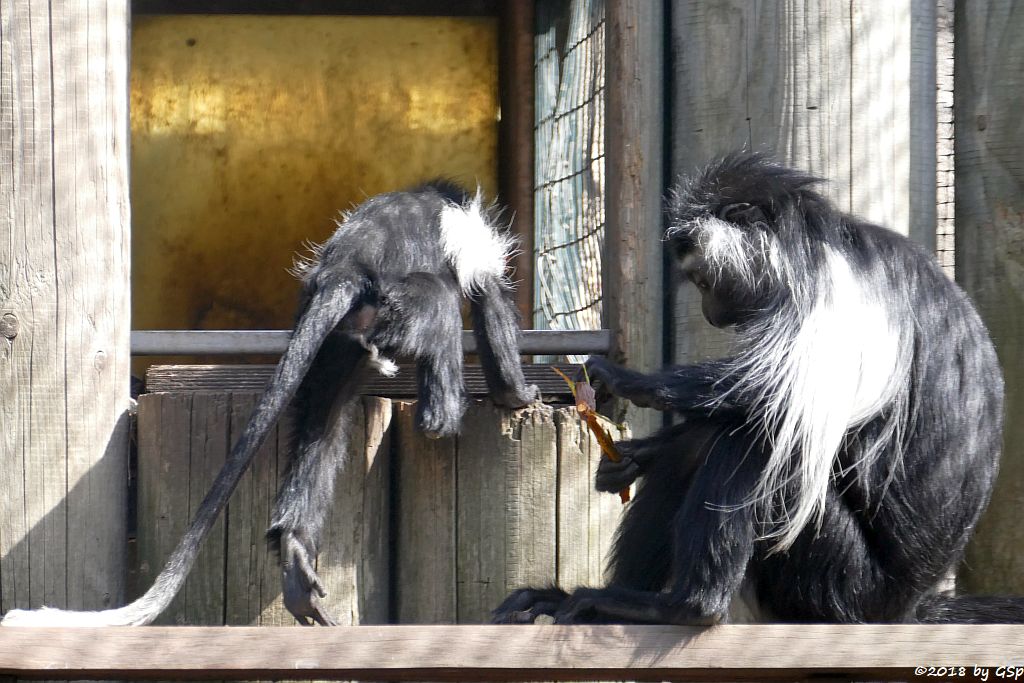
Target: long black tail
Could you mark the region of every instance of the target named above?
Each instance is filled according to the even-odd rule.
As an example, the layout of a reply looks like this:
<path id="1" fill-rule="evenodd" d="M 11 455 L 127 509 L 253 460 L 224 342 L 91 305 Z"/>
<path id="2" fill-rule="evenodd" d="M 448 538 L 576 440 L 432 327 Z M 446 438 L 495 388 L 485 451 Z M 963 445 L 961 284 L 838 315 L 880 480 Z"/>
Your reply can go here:
<path id="1" fill-rule="evenodd" d="M 314 293 L 298 322 L 288 348 L 280 360 L 270 385 L 258 403 L 244 432 L 235 445 L 185 533 L 152 586 L 144 595 L 124 607 L 102 611 L 82 612 L 43 608 L 39 610 L 11 610 L 3 617 L 2 626 L 111 626 L 144 625 L 150 623 L 168 606 L 183 584 L 196 559 L 202 542 L 219 515 L 271 429 L 290 402 L 326 337 L 339 323 L 352 306 L 360 290 L 355 283 L 342 283 Z"/>
<path id="2" fill-rule="evenodd" d="M 919 604 L 916 616 L 921 623 L 944 624 L 1014 624 L 1024 623 L 1024 597 L 1006 596 L 949 596 L 935 595 L 927 598 Z"/>

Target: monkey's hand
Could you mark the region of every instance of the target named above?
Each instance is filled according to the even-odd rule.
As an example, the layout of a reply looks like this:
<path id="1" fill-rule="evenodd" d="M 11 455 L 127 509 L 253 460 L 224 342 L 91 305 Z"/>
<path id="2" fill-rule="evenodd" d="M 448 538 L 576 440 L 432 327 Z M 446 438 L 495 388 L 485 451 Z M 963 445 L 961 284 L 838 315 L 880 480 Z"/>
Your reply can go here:
<path id="1" fill-rule="evenodd" d="M 538 617 L 545 616 L 552 617 L 559 612 L 563 604 L 569 597 L 567 593 L 556 586 L 543 589 L 524 588 L 513 591 L 491 614 L 491 623 L 498 624 L 532 624 Z"/>
<path id="2" fill-rule="evenodd" d="M 613 461 L 604 454 L 600 460 L 595 478 L 595 489 L 604 492 L 615 493 L 627 488 L 638 478 L 644 474 L 653 454 L 645 446 L 645 440 L 640 439 L 616 442 L 616 449 L 621 457 L 619 461 Z"/>
<path id="3" fill-rule="evenodd" d="M 587 374 L 598 395 L 599 403 L 602 399 L 602 393 L 623 398 L 640 407 L 647 407 L 665 411 L 670 409 L 670 404 L 660 384 L 651 377 L 618 365 L 601 356 L 590 356 L 585 363 Z"/>
<path id="4" fill-rule="evenodd" d="M 280 536 L 280 555 L 281 559 L 284 605 L 293 616 L 303 625 L 318 624 L 322 626 L 334 626 L 338 623 L 323 607 L 322 600 L 326 595 L 322 582 L 313 568 L 315 553 L 309 548 L 291 531 L 281 531 Z"/>

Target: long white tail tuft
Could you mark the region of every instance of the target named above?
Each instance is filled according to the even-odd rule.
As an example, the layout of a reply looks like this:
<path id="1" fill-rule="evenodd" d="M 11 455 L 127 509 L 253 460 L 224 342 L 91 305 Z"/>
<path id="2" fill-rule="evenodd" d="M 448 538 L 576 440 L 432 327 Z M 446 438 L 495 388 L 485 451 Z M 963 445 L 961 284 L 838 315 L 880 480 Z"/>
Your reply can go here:
<path id="1" fill-rule="evenodd" d="M 99 611 L 73 611 L 43 607 L 37 610 L 24 610 L 16 609 L 8 611 L 0 622 L 0 626 L 7 627 L 92 627 L 115 626 L 139 626 L 149 624 L 157 614 L 147 615 L 133 603 L 121 608 Z"/>

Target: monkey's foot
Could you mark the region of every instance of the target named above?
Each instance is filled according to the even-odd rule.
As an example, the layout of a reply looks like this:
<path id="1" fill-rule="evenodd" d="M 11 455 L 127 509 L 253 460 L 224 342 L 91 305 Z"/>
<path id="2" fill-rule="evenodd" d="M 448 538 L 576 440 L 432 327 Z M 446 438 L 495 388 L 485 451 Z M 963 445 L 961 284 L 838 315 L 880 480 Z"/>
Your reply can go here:
<path id="1" fill-rule="evenodd" d="M 492 392 L 491 399 L 495 404 L 502 407 L 514 409 L 521 408 L 541 400 L 541 393 L 539 389 L 536 385 L 530 384 L 514 389 L 511 388 L 504 391 L 496 392 Z"/>
<path id="2" fill-rule="evenodd" d="M 434 439 L 457 435 L 460 429 L 462 416 L 466 407 L 460 398 L 452 398 L 433 401 L 426 401 L 421 398 L 418 405 L 416 420 L 419 430 L 429 438 Z"/>
<path id="3" fill-rule="evenodd" d="M 553 618 L 563 603 L 569 598 L 569 594 L 556 586 L 544 589 L 523 588 L 513 591 L 491 614 L 491 623 L 500 624 L 532 624 L 537 618 L 545 615 Z"/>
<path id="4" fill-rule="evenodd" d="M 684 604 L 676 604 L 667 594 L 610 587 L 600 589 L 586 588 L 576 589 L 562 604 L 554 616 L 555 624 L 664 624 L 698 626 L 707 627 L 721 622 L 724 615 Z"/>
<path id="5" fill-rule="evenodd" d="M 283 531 L 280 535 L 280 552 L 282 571 L 283 599 L 286 608 L 302 625 L 336 626 L 337 622 L 324 608 L 322 600 L 326 595 L 322 582 L 313 568 L 315 553 L 311 552 L 292 531 Z"/>

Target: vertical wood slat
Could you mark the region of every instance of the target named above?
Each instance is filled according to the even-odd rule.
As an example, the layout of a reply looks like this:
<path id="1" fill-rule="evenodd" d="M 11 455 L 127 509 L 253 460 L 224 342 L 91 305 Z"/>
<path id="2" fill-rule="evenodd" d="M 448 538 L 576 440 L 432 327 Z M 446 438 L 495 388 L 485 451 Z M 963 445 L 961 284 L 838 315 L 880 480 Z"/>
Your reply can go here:
<path id="1" fill-rule="evenodd" d="M 527 585 L 546 585 L 556 581 L 567 587 L 602 584 L 605 560 L 622 507 L 617 497 L 593 490 L 592 477 L 600 449 L 587 431 L 581 431 L 575 408 L 536 408 L 510 413 L 484 404 L 471 407 L 463 421 L 463 433 L 457 438 L 432 442 L 413 430 L 411 404 L 396 405 L 400 434 L 397 454 L 400 472 L 397 496 L 399 515 L 396 567 L 398 623 L 486 623 L 490 612 L 513 589 Z"/>
<path id="2" fill-rule="evenodd" d="M 660 369 L 664 363 L 662 339 L 664 296 L 662 239 L 663 231 L 664 135 L 663 131 L 665 78 L 663 52 L 664 6 L 661 0 L 609 0 L 607 4 L 606 43 L 606 116 L 605 139 L 607 187 L 607 213 L 604 270 L 605 324 L 614 331 L 613 354 L 616 360 L 645 373 Z M 627 419 L 642 436 L 660 427 L 662 416 L 654 411 L 642 410 L 622 402 L 620 419 Z"/>
<path id="3" fill-rule="evenodd" d="M 987 0 L 955 4 L 955 79 L 954 118 L 956 122 L 956 278 L 974 299 L 996 343 L 1006 383 L 1007 400 L 1002 464 L 993 497 L 966 555 L 961 577 L 967 592 L 1024 594 L 1024 530 L 1020 523 L 1020 511 L 1024 505 L 1024 422 L 1019 417 L 1024 409 L 1024 265 L 1024 135 L 1021 113 L 1024 108 L 1024 44 L 1018 39 L 1024 29 L 1024 4 L 1011 0 Z"/>
<path id="4" fill-rule="evenodd" d="M 227 540 L 226 591 L 225 624 L 284 625 L 294 623 L 280 601 L 280 574 L 275 557 L 268 550 L 265 534 L 270 522 L 273 503 L 285 464 L 278 455 L 285 452 L 289 422 L 286 416 L 258 452 L 249 470 L 242 478 L 227 511 Z M 260 396 L 259 392 L 235 391 L 230 393 L 231 401 L 230 429 L 232 440 L 242 433 Z"/>
<path id="5" fill-rule="evenodd" d="M 457 623 L 479 623 L 504 599 L 511 588 L 531 580 L 546 584 L 555 577 L 557 478 L 557 453 L 549 410 L 537 409 L 514 414 L 485 403 L 475 408 L 458 439 L 456 557 Z"/>
<path id="6" fill-rule="evenodd" d="M 934 45 L 936 30 L 934 7 L 918 0 L 889 3 L 819 3 L 802 0 L 784 3 L 745 3 L 732 0 L 676 0 L 671 4 L 672 62 L 672 175 L 686 174 L 726 151 L 743 147 L 774 151 L 782 160 L 830 179 L 822 189 L 840 206 L 933 246 L 935 227 L 935 112 Z M 703 322 L 693 288 L 682 286 L 675 295 L 675 359 L 684 363 L 724 353 L 729 339 Z"/>
<path id="7" fill-rule="evenodd" d="M 594 492 L 591 480 L 600 450 L 571 407 L 542 406 L 518 411 L 501 410 L 486 402 L 469 407 L 458 438 L 429 440 L 414 428 L 415 404 L 365 397 L 349 439 L 348 465 L 339 473 L 334 505 L 326 525 L 318 570 L 326 586 L 328 607 L 341 623 L 481 623 L 512 588 L 560 581 L 567 586 L 601 584 L 606 555 L 622 508 L 617 496 Z M 199 492 L 205 492 L 228 447 L 244 426 L 258 393 L 197 391 L 145 394 L 139 401 L 138 595 L 148 587 L 191 518 Z M 281 625 L 294 623 L 281 604 L 279 571 L 262 538 L 285 464 L 287 426 L 282 426 L 262 449 L 206 543 L 187 583 L 160 623 Z M 392 464 L 396 499 L 391 506 Z"/>
<path id="8" fill-rule="evenodd" d="M 0 178 L 0 485 L 0 609 L 49 605 L 95 609 L 122 601 L 123 595 L 127 446 L 128 347 L 127 24 L 127 3 L 122 0 L 76 1 L 54 5 L 40 0 L 2 0 L 0 6 Z"/>
<path id="9" fill-rule="evenodd" d="M 171 477 L 184 475 L 188 485 L 187 496 L 187 522 L 194 517 L 201 503 L 225 461 L 231 438 L 229 414 L 230 396 L 217 393 L 195 393 L 192 398 L 189 438 L 188 461 L 184 472 L 168 472 Z M 187 623 L 187 618 L 196 619 L 200 623 L 220 623 L 224 619 L 225 585 L 224 579 L 226 530 L 225 515 L 221 515 L 211 529 L 196 562 L 191 580 L 182 589 L 183 604 L 181 613 L 166 615 L 181 623 Z"/>
<path id="10" fill-rule="evenodd" d="M 341 625 L 355 625 L 363 623 L 386 623 L 389 611 L 388 594 L 388 568 L 389 550 L 387 522 L 389 511 L 390 488 L 388 440 L 387 430 L 391 408 L 390 401 L 368 398 L 351 405 L 353 432 L 347 440 L 348 455 L 338 475 L 332 509 L 326 520 L 317 570 L 323 581 L 330 610 Z M 344 443 L 345 437 L 333 428 L 327 437 L 335 443 Z"/>
<path id="11" fill-rule="evenodd" d="M 394 408 L 396 487 L 396 555 L 393 569 L 395 577 L 395 612 L 398 623 L 454 623 L 457 616 L 455 554 L 456 490 L 456 443 L 452 438 L 430 440 L 415 430 L 415 404 L 396 401 Z"/>
<path id="12" fill-rule="evenodd" d="M 134 593 L 139 594 L 148 588 L 178 541 L 226 455 L 228 446 L 241 433 L 259 394 L 255 392 L 177 392 L 142 395 L 139 401 L 139 453 L 138 578 Z M 279 570 L 264 537 L 277 491 L 287 465 L 287 419 L 272 434 L 241 481 L 224 514 L 208 536 L 187 582 L 159 623 L 284 625 L 295 623 L 281 603 Z M 338 475 L 333 511 L 326 521 L 319 571 L 332 609 L 342 624 L 379 623 L 385 620 L 389 609 L 386 583 L 388 554 L 387 533 L 380 533 L 379 524 L 386 524 L 390 482 L 387 461 L 390 402 L 369 397 L 356 406 L 358 428 L 349 442 L 349 466 Z"/>
<path id="13" fill-rule="evenodd" d="M 564 587 L 603 585 L 607 555 L 623 508 L 619 496 L 594 491 L 593 475 L 602 452 L 596 441 L 581 423 L 574 409 L 562 409 L 554 414 L 558 455 L 559 488 L 558 505 L 557 582 Z M 616 440 L 628 437 L 627 430 L 612 435 Z"/>
<path id="14" fill-rule="evenodd" d="M 377 397 L 364 397 L 365 413 L 365 461 L 361 463 L 366 476 L 362 488 L 362 520 L 361 561 L 359 567 L 359 624 L 383 624 L 389 621 L 391 609 L 390 575 L 391 559 L 391 530 L 390 526 L 392 470 L 391 426 L 393 418 L 393 405 L 390 400 Z M 345 519 L 331 520 L 330 528 L 335 529 L 347 523 Z"/>

